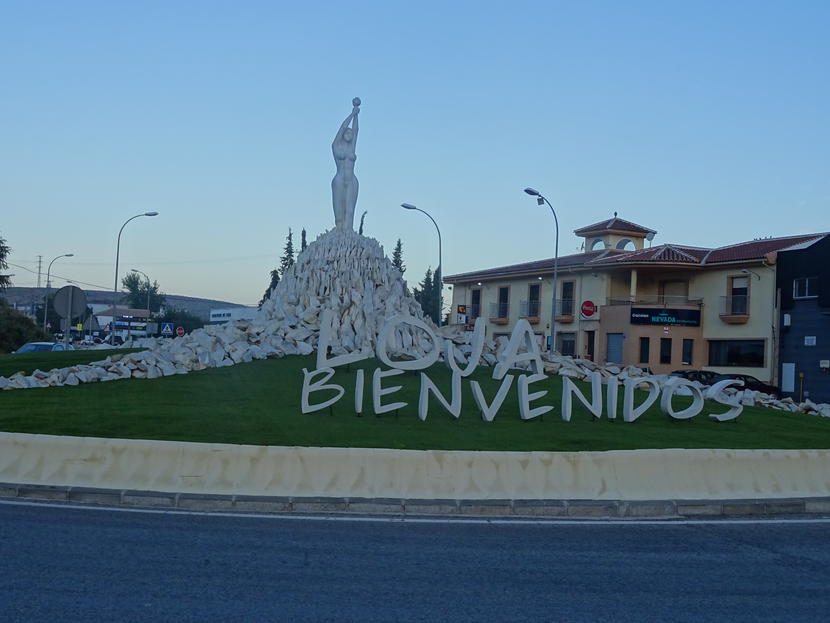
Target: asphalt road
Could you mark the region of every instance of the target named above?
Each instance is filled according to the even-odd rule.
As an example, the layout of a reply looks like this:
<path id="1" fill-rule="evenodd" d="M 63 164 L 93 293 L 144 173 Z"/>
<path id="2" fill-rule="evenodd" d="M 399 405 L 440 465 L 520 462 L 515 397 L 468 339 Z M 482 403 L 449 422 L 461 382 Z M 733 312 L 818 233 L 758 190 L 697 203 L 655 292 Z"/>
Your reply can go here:
<path id="1" fill-rule="evenodd" d="M 647 525 L 431 523 L 376 521 L 341 521 L 139 513 L 0 504 L 0 621 L 254 621 L 261 620 L 322 621 L 525 621 L 827 621 L 830 614 L 830 523 L 716 523 Z"/>

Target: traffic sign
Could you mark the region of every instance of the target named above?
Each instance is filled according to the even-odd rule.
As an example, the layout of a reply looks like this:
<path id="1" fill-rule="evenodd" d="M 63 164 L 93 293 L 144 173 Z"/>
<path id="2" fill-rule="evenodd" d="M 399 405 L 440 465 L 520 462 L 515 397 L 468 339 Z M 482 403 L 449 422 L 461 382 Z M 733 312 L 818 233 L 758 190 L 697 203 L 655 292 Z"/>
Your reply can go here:
<path id="1" fill-rule="evenodd" d="M 180 326 L 176 328 L 176 335 L 180 337 L 184 335 L 186 333 L 185 332 L 184 328 Z"/>
<path id="2" fill-rule="evenodd" d="M 173 327 L 173 323 L 162 323 L 162 327 L 161 334 L 164 335 L 172 336 L 174 331 Z"/>

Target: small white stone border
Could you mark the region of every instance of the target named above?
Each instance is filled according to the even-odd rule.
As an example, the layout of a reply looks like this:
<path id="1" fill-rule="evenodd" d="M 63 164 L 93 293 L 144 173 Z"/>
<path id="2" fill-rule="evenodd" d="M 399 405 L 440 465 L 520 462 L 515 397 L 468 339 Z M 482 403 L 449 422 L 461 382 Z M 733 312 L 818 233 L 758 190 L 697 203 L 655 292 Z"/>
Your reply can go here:
<path id="1" fill-rule="evenodd" d="M 593 452 L 511 452 L 412 450 L 262 446 L 53 436 L 0 432 L 0 482 L 16 484 L 125 489 L 202 494 L 319 497 L 494 500 L 500 499 L 555 500 L 777 499 L 830 496 L 830 450 L 769 450 L 673 449 Z"/>

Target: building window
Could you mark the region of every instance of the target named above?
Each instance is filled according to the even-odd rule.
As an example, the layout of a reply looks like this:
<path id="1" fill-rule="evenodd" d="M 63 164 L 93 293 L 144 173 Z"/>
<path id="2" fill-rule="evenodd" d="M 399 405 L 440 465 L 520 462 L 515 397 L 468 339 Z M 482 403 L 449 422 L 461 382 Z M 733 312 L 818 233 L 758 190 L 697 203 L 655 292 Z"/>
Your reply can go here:
<path id="1" fill-rule="evenodd" d="M 739 277 L 730 277 L 730 294 L 728 304 L 728 315 L 748 315 L 749 278 L 744 276 Z"/>
<path id="2" fill-rule="evenodd" d="M 558 302 L 557 315 L 564 316 L 574 316 L 574 281 L 566 281 L 562 282 L 561 289 L 562 298 Z"/>
<path id="3" fill-rule="evenodd" d="M 470 322 L 481 316 L 481 290 L 479 289 L 472 290 L 470 312 Z"/>
<path id="4" fill-rule="evenodd" d="M 649 349 L 650 337 L 639 337 L 639 363 L 648 364 L 649 360 Z"/>
<path id="5" fill-rule="evenodd" d="M 490 320 L 500 320 L 505 321 L 508 319 L 509 301 L 509 287 L 500 287 L 498 290 L 498 299 L 496 303 L 490 303 Z"/>
<path id="6" fill-rule="evenodd" d="M 660 338 L 660 364 L 671 364 L 672 360 L 672 338 Z"/>
<path id="7" fill-rule="evenodd" d="M 564 356 L 575 356 L 576 349 L 575 348 L 575 338 L 576 334 L 572 332 L 567 333 L 558 333 L 557 338 L 558 346 L 557 350 Z"/>
<path id="8" fill-rule="evenodd" d="M 529 285 L 528 294 L 527 308 L 524 312 L 523 316 L 528 317 L 540 317 L 540 286 L 538 283 Z"/>
<path id="9" fill-rule="evenodd" d="M 693 347 L 694 341 L 691 339 L 683 339 L 682 346 L 682 359 L 681 363 L 684 365 L 692 365 L 693 361 Z"/>
<path id="10" fill-rule="evenodd" d="M 807 277 L 805 278 L 798 278 L 793 280 L 793 298 L 815 298 L 818 294 L 818 277 Z"/>
<path id="11" fill-rule="evenodd" d="M 730 366 L 753 367 L 763 367 L 765 345 L 764 340 L 709 340 L 709 366 Z"/>

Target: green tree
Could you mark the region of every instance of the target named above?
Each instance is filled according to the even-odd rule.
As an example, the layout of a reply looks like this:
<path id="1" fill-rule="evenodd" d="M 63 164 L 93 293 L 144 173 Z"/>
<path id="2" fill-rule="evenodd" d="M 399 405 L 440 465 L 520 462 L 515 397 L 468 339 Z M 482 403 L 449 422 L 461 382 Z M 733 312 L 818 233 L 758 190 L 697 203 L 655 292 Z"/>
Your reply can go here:
<path id="1" fill-rule="evenodd" d="M 8 269 L 7 258 L 11 250 L 9 246 L 6 244 L 6 240 L 0 235 L 0 270 L 4 270 Z M 2 295 L 7 287 L 11 287 L 11 279 L 9 275 L 4 275 L 0 274 L 0 295 Z"/>
<path id="2" fill-rule="evenodd" d="M 165 296 L 159 290 L 160 286 L 156 280 L 151 284 L 137 272 L 131 272 L 122 279 L 122 285 L 127 291 L 124 297 L 128 306 L 134 309 L 143 309 L 147 308 L 149 292 L 149 308 L 151 312 L 158 312 L 165 301 Z"/>
<path id="3" fill-rule="evenodd" d="M 9 306 L 5 301 L 0 300 L 0 353 L 4 353 L 14 351 L 25 343 L 31 341 L 41 341 L 49 339 L 36 324 L 33 320 Z"/>
<path id="4" fill-rule="evenodd" d="M 287 237 L 283 255 L 280 259 L 280 265 L 279 269 L 281 277 L 284 277 L 286 272 L 294 263 L 294 258 L 293 235 L 292 231 L 289 227 L 289 232 Z"/>
<path id="5" fill-rule="evenodd" d="M 301 231 L 301 247 L 300 251 L 303 252 L 307 248 L 306 231 L 304 227 Z"/>
<path id="6" fill-rule="evenodd" d="M 406 267 L 402 260 L 402 244 L 401 239 L 398 239 L 395 247 L 393 253 L 392 262 L 393 266 L 399 270 L 402 275 L 405 271 Z"/>
<path id="7" fill-rule="evenodd" d="M 364 224 L 364 220 L 367 213 L 367 211 L 364 211 L 361 216 L 358 233 L 360 234 L 358 235 L 363 235 Z"/>
<path id="8" fill-rule="evenodd" d="M 259 302 L 258 306 L 261 307 L 266 300 L 270 297 L 271 293 L 276 287 L 280 280 L 279 270 L 276 268 L 270 271 L 271 280 L 269 285 Z"/>
<path id="9" fill-rule="evenodd" d="M 203 327 L 205 323 L 203 319 L 183 309 L 167 308 L 161 318 L 162 322 L 171 322 L 177 327 L 181 326 L 188 333 L 196 329 Z"/>
<path id="10" fill-rule="evenodd" d="M 424 277 L 419 286 L 414 289 L 413 294 L 415 298 L 420 304 L 424 315 L 429 317 L 438 325 L 439 313 L 437 291 L 437 282 L 430 267 L 428 268 Z"/>

